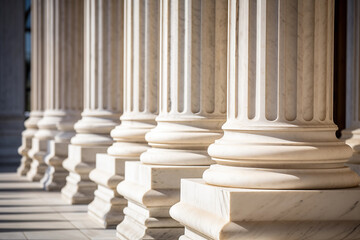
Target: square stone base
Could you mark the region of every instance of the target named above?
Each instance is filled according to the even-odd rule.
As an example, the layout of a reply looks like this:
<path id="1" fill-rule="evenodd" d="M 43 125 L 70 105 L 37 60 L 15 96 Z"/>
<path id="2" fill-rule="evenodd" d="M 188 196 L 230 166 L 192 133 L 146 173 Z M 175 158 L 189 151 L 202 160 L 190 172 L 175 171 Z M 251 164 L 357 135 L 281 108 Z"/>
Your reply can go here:
<path id="1" fill-rule="evenodd" d="M 183 240 L 227 239 L 266 240 L 264 239 L 288 240 L 313 239 L 311 240 L 360 239 L 360 188 L 325 190 L 256 190 L 218 187 L 206 184 L 200 179 L 184 179 L 181 185 L 181 201 L 172 207 L 170 211 L 171 216 L 185 226 L 185 235 L 179 238 Z"/>
<path id="2" fill-rule="evenodd" d="M 349 167 L 360 176 L 360 164 L 356 164 L 348 163 L 346 165 Z"/>
<path id="3" fill-rule="evenodd" d="M 172 205 L 179 201 L 180 191 L 180 179 L 185 178 L 201 177 L 203 173 L 208 167 L 204 166 L 172 166 L 146 165 L 139 162 L 126 162 L 125 173 L 125 180 L 118 185 L 117 190 L 122 195 L 128 200 L 128 205 L 124 210 L 125 218 L 117 227 L 117 237 L 124 240 L 143 239 L 176 239 L 183 233 L 183 229 L 181 225 L 170 217 L 169 210 Z"/>
<path id="4" fill-rule="evenodd" d="M 32 148 L 32 141 L 33 135 L 29 136 L 24 136 L 23 134 L 22 139 L 22 145 L 19 147 L 18 152 L 22 156 L 20 165 L 17 169 L 17 174 L 21 176 L 26 176 L 30 169 L 32 160 L 28 155 L 29 150 Z"/>
<path id="5" fill-rule="evenodd" d="M 26 156 L 22 156 L 21 160 L 20 165 L 17 169 L 17 174 L 20 176 L 26 176 L 28 172 L 29 172 L 31 167 L 32 159 Z"/>
<path id="6" fill-rule="evenodd" d="M 94 198 L 94 192 L 96 189 L 96 184 L 90 180 L 89 175 L 90 171 L 95 168 L 96 154 L 99 153 L 105 153 L 108 147 L 86 147 L 74 145 L 70 144 L 68 150 L 68 158 L 63 161 L 63 167 L 70 173 L 66 178 L 66 185 L 62 188 L 61 192 L 63 197 L 65 201 L 71 204 L 87 204 L 91 202 Z"/>
<path id="7" fill-rule="evenodd" d="M 49 166 L 44 176 L 41 181 L 40 181 L 45 190 L 50 191 L 60 191 L 64 186 L 66 182 L 66 178 L 69 174 L 67 170 L 63 168 L 62 163 L 67 157 L 68 153 L 68 143 L 59 143 L 52 140 L 49 143 L 49 153 L 45 157 L 45 163 Z"/>
<path id="8" fill-rule="evenodd" d="M 127 201 L 116 191 L 116 187 L 124 178 L 125 167 L 125 163 L 126 159 L 123 159 L 105 154 L 97 154 L 96 161 L 96 168 L 90 172 L 90 179 L 95 182 L 98 186 L 98 188 L 95 192 L 95 196 L 93 201 L 89 204 L 88 209 L 88 214 L 95 220 L 102 224 L 106 228 L 112 228 L 119 224 L 123 219 L 123 210 L 126 205 Z"/>
<path id="9" fill-rule="evenodd" d="M 44 161 L 44 159 L 48 152 L 48 141 L 50 140 L 45 139 L 41 139 L 33 138 L 32 141 L 32 148 L 28 151 L 28 156 L 32 158 L 32 162 L 30 168 L 30 169 L 27 174 L 27 178 L 31 181 L 40 181 L 43 177 L 48 166 L 47 165 Z"/>

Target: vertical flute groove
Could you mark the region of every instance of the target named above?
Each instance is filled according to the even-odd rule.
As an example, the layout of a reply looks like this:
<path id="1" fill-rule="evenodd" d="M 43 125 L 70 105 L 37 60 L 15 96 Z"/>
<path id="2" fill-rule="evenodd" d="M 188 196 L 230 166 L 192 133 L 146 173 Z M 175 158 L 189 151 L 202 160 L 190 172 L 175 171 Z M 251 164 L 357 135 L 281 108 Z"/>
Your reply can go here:
<path id="1" fill-rule="evenodd" d="M 32 6 L 32 11 L 33 13 L 31 17 L 32 25 L 31 43 L 32 47 L 31 62 L 32 60 L 31 71 L 31 111 L 42 111 L 46 108 L 45 104 L 47 101 L 45 92 L 45 79 L 46 79 L 44 63 L 46 62 L 46 50 L 45 46 L 46 42 L 46 26 L 45 22 L 46 6 L 45 7 L 46 2 L 42 0 L 35 0 Z"/>
<path id="2" fill-rule="evenodd" d="M 222 24 L 226 24 L 227 15 L 223 13 L 227 11 L 227 5 L 222 2 L 194 0 L 177 0 L 173 1 L 161 0 L 162 5 L 161 10 L 163 12 L 162 31 L 162 54 L 161 58 L 162 70 L 161 77 L 168 80 L 162 82 L 161 93 L 162 109 L 160 109 L 160 115 L 169 113 L 174 114 L 178 114 L 182 113 L 189 114 L 223 114 L 226 110 L 226 103 L 225 99 L 226 91 L 222 86 L 225 84 L 226 66 L 218 61 L 224 56 L 226 44 L 221 44 L 226 42 L 227 29 L 217 24 L 215 20 L 219 20 Z M 221 91 L 214 90 L 216 86 L 220 87 Z M 214 42 L 219 41 L 218 47 Z M 163 109 L 166 105 L 167 111 Z"/>
<path id="3" fill-rule="evenodd" d="M 231 14 L 229 18 L 230 37 L 229 42 L 229 78 L 236 78 L 239 82 L 229 82 L 229 99 L 236 99 L 234 106 L 228 112 L 228 118 L 250 121 L 268 121 L 281 122 L 286 121 L 290 122 L 297 121 L 307 122 L 320 121 L 332 121 L 332 86 L 330 82 L 332 78 L 332 57 L 333 47 L 332 41 L 333 27 L 331 19 L 333 19 L 333 1 L 323 0 L 319 1 L 303 0 L 305 1 L 258 0 L 256 1 L 233 1 L 229 2 Z"/>
<path id="4" fill-rule="evenodd" d="M 154 17 L 154 14 L 158 16 L 158 2 L 149 2 L 142 0 L 137 0 L 135 1 L 125 2 L 126 5 L 125 28 L 126 33 L 124 47 L 126 61 L 124 67 L 124 74 L 125 80 L 124 85 L 126 89 L 125 93 L 124 114 L 131 113 L 138 113 L 157 114 L 157 101 L 153 101 L 157 98 L 157 90 L 156 92 L 159 71 L 156 70 L 158 65 L 158 40 L 159 34 L 156 25 L 158 22 L 158 17 Z M 128 50 L 132 54 L 127 53 Z"/>
<path id="5" fill-rule="evenodd" d="M 88 0 L 87 6 L 86 21 L 87 30 L 85 34 L 86 38 L 85 42 L 87 47 L 86 58 L 85 75 L 88 80 L 86 79 L 85 108 L 91 110 L 121 111 L 123 105 L 122 98 L 122 81 L 118 80 L 123 78 L 123 69 L 121 57 L 123 54 L 123 43 L 122 34 L 123 18 L 116 15 L 123 12 L 123 7 L 120 1 L 110 0 L 112 1 Z"/>
<path id="6" fill-rule="evenodd" d="M 46 31 L 46 79 L 47 83 L 46 100 L 47 104 L 46 109 L 59 111 L 78 110 L 82 109 L 82 94 L 76 91 L 82 87 L 77 80 L 83 78 L 82 66 L 83 62 L 81 54 L 83 53 L 82 46 L 83 39 L 82 28 L 83 16 L 82 1 L 71 1 L 67 0 L 61 1 L 56 1 L 50 0 L 46 2 L 47 6 Z M 74 66 L 80 66 L 75 69 Z"/>

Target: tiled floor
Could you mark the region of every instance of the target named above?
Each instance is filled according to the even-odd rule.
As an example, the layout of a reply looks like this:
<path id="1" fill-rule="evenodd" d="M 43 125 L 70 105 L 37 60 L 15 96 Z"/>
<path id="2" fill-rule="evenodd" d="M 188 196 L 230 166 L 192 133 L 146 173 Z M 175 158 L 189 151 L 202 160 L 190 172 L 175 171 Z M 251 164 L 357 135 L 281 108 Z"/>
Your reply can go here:
<path id="1" fill-rule="evenodd" d="M 86 240 L 90 239 L 97 240 L 103 240 L 116 239 L 114 229 L 104 229 L 97 223 L 91 220 L 87 215 L 87 205 L 68 205 L 62 199 L 60 193 L 56 192 L 47 192 L 42 190 L 39 183 L 28 182 L 24 177 L 20 177 L 13 173 L 0 173 L 0 174 L 0 239 L 12 240 L 13 239 L 37 239 L 56 240 L 60 239 L 73 240 Z"/>

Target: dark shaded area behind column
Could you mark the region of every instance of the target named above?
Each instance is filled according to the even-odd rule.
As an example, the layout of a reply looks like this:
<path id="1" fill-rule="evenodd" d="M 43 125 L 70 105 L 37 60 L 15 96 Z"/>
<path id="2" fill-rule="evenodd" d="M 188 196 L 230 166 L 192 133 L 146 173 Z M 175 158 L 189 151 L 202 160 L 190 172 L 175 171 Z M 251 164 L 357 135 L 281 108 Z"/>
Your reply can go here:
<path id="1" fill-rule="evenodd" d="M 336 0 L 335 5 L 334 38 L 334 122 L 338 125 L 339 129 L 336 133 L 338 139 L 341 135 L 341 130 L 345 129 L 346 113 L 346 38 L 347 6 L 347 1 L 341 0 Z"/>
<path id="2" fill-rule="evenodd" d="M 0 168 L 8 167 L 19 163 L 20 159 L 17 150 L 21 143 L 21 133 L 23 128 L 25 101 L 25 67 L 24 44 L 24 4 L 24 0 L 1 0 L 0 3 Z"/>

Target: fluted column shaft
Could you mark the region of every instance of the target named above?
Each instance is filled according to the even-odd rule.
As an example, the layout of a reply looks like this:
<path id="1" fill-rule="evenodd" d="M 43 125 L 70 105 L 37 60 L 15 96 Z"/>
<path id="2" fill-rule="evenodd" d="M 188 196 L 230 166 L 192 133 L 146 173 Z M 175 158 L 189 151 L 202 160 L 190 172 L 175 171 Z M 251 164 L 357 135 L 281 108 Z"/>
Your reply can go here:
<path id="1" fill-rule="evenodd" d="M 94 201 L 89 204 L 88 209 L 89 215 L 107 227 L 116 225 L 120 223 L 124 216 L 123 209 L 126 205 L 127 201 L 116 192 L 116 186 L 124 179 L 125 167 L 125 161 L 138 161 L 141 154 L 149 148 L 144 135 L 156 126 L 155 118 L 157 114 L 158 104 L 158 58 L 159 14 L 159 1 L 135 0 L 124 0 L 124 55 L 123 60 L 124 74 L 124 101 L 123 103 L 124 111 L 121 117 L 121 124 L 110 132 L 114 142 L 107 150 L 107 154 L 98 154 L 96 160 L 96 167 L 90 174 L 90 179 L 99 185 L 95 193 Z"/>
<path id="2" fill-rule="evenodd" d="M 38 123 L 39 130 L 35 135 L 35 144 L 29 154 L 36 160 L 34 165 L 29 173 L 28 177 L 35 181 L 42 177 L 47 166 L 44 162 L 44 158 L 48 150 L 48 141 L 53 140 L 61 132 L 73 130 L 73 125 L 79 118 L 79 114 L 82 107 L 82 81 L 83 75 L 82 71 L 83 67 L 82 55 L 83 41 L 82 31 L 83 1 L 58 1 L 52 0 L 45 2 L 45 16 L 44 20 L 45 28 L 45 35 L 44 39 L 45 43 L 41 47 L 45 49 L 44 62 L 40 67 L 45 68 L 45 109 L 44 116 Z M 70 137 L 64 137 L 67 135 L 59 135 L 60 141 L 68 141 Z"/>
<path id="3" fill-rule="evenodd" d="M 158 27 L 159 22 L 158 9 L 158 1 L 147 1 L 141 0 L 131 1 L 125 0 L 124 37 L 124 111 L 121 117 L 121 125 L 118 126 L 110 133 L 115 142 L 108 150 L 108 154 L 112 156 L 125 158 L 128 160 L 138 160 L 141 153 L 149 148 L 145 139 L 145 134 L 155 126 L 155 118 L 158 112 L 158 38 Z"/>
<path id="4" fill-rule="evenodd" d="M 156 118 L 157 126 L 144 136 L 150 147 L 140 157 L 140 162 L 126 162 L 125 171 L 125 179 L 117 187 L 117 191 L 128 200 L 128 206 L 124 210 L 125 218 L 117 227 L 117 237 L 124 240 L 137 239 L 177 239 L 183 232 L 181 225 L 169 216 L 169 210 L 172 205 L 179 201 L 180 191 L 180 179 L 201 177 L 203 173 L 212 162 L 206 151 L 208 146 L 216 139 L 222 136 L 221 126 L 225 120 L 226 110 L 226 52 L 227 0 L 161 0 L 159 6 L 159 42 L 159 114 Z M 126 102 L 130 108 L 133 103 L 141 106 L 141 101 L 148 101 L 147 95 L 143 93 L 144 97 L 138 102 Z M 134 29 L 136 29 L 138 22 L 134 20 Z M 140 68 L 135 74 L 143 74 Z M 135 59 L 138 54 L 134 47 Z M 155 108 L 155 104 L 149 106 Z"/>
<path id="5" fill-rule="evenodd" d="M 357 205 L 360 199 L 359 176 L 343 165 L 351 155 L 351 149 L 343 142 L 337 139 L 335 135 L 336 126 L 332 118 L 332 86 L 334 0 L 229 0 L 228 35 L 228 103 L 227 120 L 223 127 L 225 135 L 209 147 L 208 153 L 216 163 L 203 173 L 203 179 L 181 179 L 181 200 L 170 209 L 170 215 L 185 226 L 185 233 L 180 239 L 194 240 L 199 239 L 284 239 L 288 240 L 309 239 L 356 239 L 359 234 L 358 230 L 360 209 Z"/>
<path id="6" fill-rule="evenodd" d="M 148 164 L 179 165 L 208 165 L 212 162 L 206 152 L 207 147 L 216 139 L 222 136 L 221 126 L 225 120 L 226 106 L 226 27 L 226 5 L 225 1 L 172 1 L 162 0 L 160 4 L 160 15 L 161 29 L 160 42 L 161 46 L 160 55 L 160 102 L 159 115 L 156 120 L 158 126 L 147 134 L 146 138 L 152 148 L 140 156 L 142 162 Z"/>
<path id="7" fill-rule="evenodd" d="M 358 177 L 344 165 L 351 155 L 351 149 L 342 142 L 337 140 L 334 133 L 336 127 L 332 118 L 332 94 L 333 87 L 332 78 L 334 1 L 241 1 L 231 0 L 229 4 L 229 26 L 228 77 L 228 119 L 224 126 L 224 137 L 209 147 L 209 153 L 217 163 L 204 173 L 204 178 L 207 183 L 224 186 L 252 188 L 293 189 L 312 189 L 353 187 L 359 183 Z"/>
<path id="8" fill-rule="evenodd" d="M 62 167 L 62 163 L 68 154 L 67 148 L 71 138 L 75 135 L 74 126 L 75 122 L 80 119 L 80 114 L 83 108 L 83 76 L 84 20 L 84 0 L 78 0 L 77 1 L 67 0 L 59 1 L 53 0 L 47 2 L 47 18 L 48 22 L 47 27 L 47 61 L 48 65 L 47 78 L 51 80 L 47 87 L 47 102 L 49 106 L 45 113 L 45 116 L 61 116 L 60 121 L 56 125 L 57 133 L 49 143 L 48 152 L 45 161 L 49 167 L 44 177 L 41 182 L 46 190 L 59 190 L 65 185 L 65 178 L 69 173 Z"/>
<path id="9" fill-rule="evenodd" d="M 349 0 L 347 2 L 347 47 L 346 56 L 347 54 L 346 63 L 346 129 L 342 131 L 342 138 L 346 140 L 346 143 L 352 147 L 353 151 L 353 156 L 351 157 L 349 162 L 351 167 L 360 175 L 360 152 L 359 154 L 360 146 L 360 93 L 359 89 L 360 85 L 360 68 L 359 70 L 360 62 L 360 5 L 359 1 Z"/>
<path id="10" fill-rule="evenodd" d="M 85 63 L 84 110 L 82 113 L 82 118 L 75 126 L 77 134 L 70 142 L 74 145 L 85 145 L 108 146 L 112 143 L 112 139 L 109 133 L 119 122 L 120 113 L 122 112 L 122 79 L 123 69 L 122 62 L 123 48 L 122 27 L 123 21 L 121 13 L 124 5 L 114 1 L 92 0 L 87 0 L 85 6 Z M 111 9 L 111 11 L 104 11 L 107 9 Z"/>
<path id="11" fill-rule="evenodd" d="M 31 26 L 32 30 L 31 39 L 31 46 L 32 50 L 31 61 L 31 110 L 29 119 L 25 121 L 26 130 L 22 134 L 22 144 L 18 150 L 19 154 L 22 155 L 21 165 L 18 169 L 18 173 L 21 175 L 26 175 L 29 170 L 32 159 L 28 156 L 28 152 L 32 147 L 32 139 L 37 131 L 38 129 L 37 123 L 39 122 L 43 115 L 45 101 L 44 97 L 45 93 L 45 69 L 43 65 L 45 61 L 45 52 L 43 46 L 45 43 L 45 29 L 44 25 L 45 13 L 45 2 L 42 0 L 33 0 L 31 7 L 32 14 L 31 17 Z"/>
<path id="12" fill-rule="evenodd" d="M 68 159 L 64 161 L 63 165 L 70 173 L 67 179 L 66 185 L 62 190 L 63 196 L 71 203 L 88 203 L 92 201 L 94 192 L 96 188 L 96 184 L 89 180 L 89 172 L 95 168 L 96 153 L 104 153 L 113 142 L 109 132 L 120 123 L 119 117 L 122 112 L 123 72 L 122 60 L 123 52 L 123 1 L 109 0 L 85 0 L 85 22 L 84 87 L 84 109 L 82 113 L 82 119 L 75 124 L 76 135 L 71 140 L 71 145 L 69 145 L 69 155 Z"/>
<path id="13" fill-rule="evenodd" d="M 47 65 L 46 76 L 46 109 L 43 120 L 39 124 L 40 129 L 43 129 L 43 136 L 52 139 L 58 132 L 58 127 L 64 126 L 68 122 L 75 122 L 79 117 L 79 112 L 82 108 L 82 94 L 83 62 L 82 58 L 83 38 L 82 34 L 83 29 L 83 25 L 82 21 L 83 17 L 83 1 L 73 1 L 69 0 L 61 1 L 51 0 L 46 2 L 46 61 Z"/>

